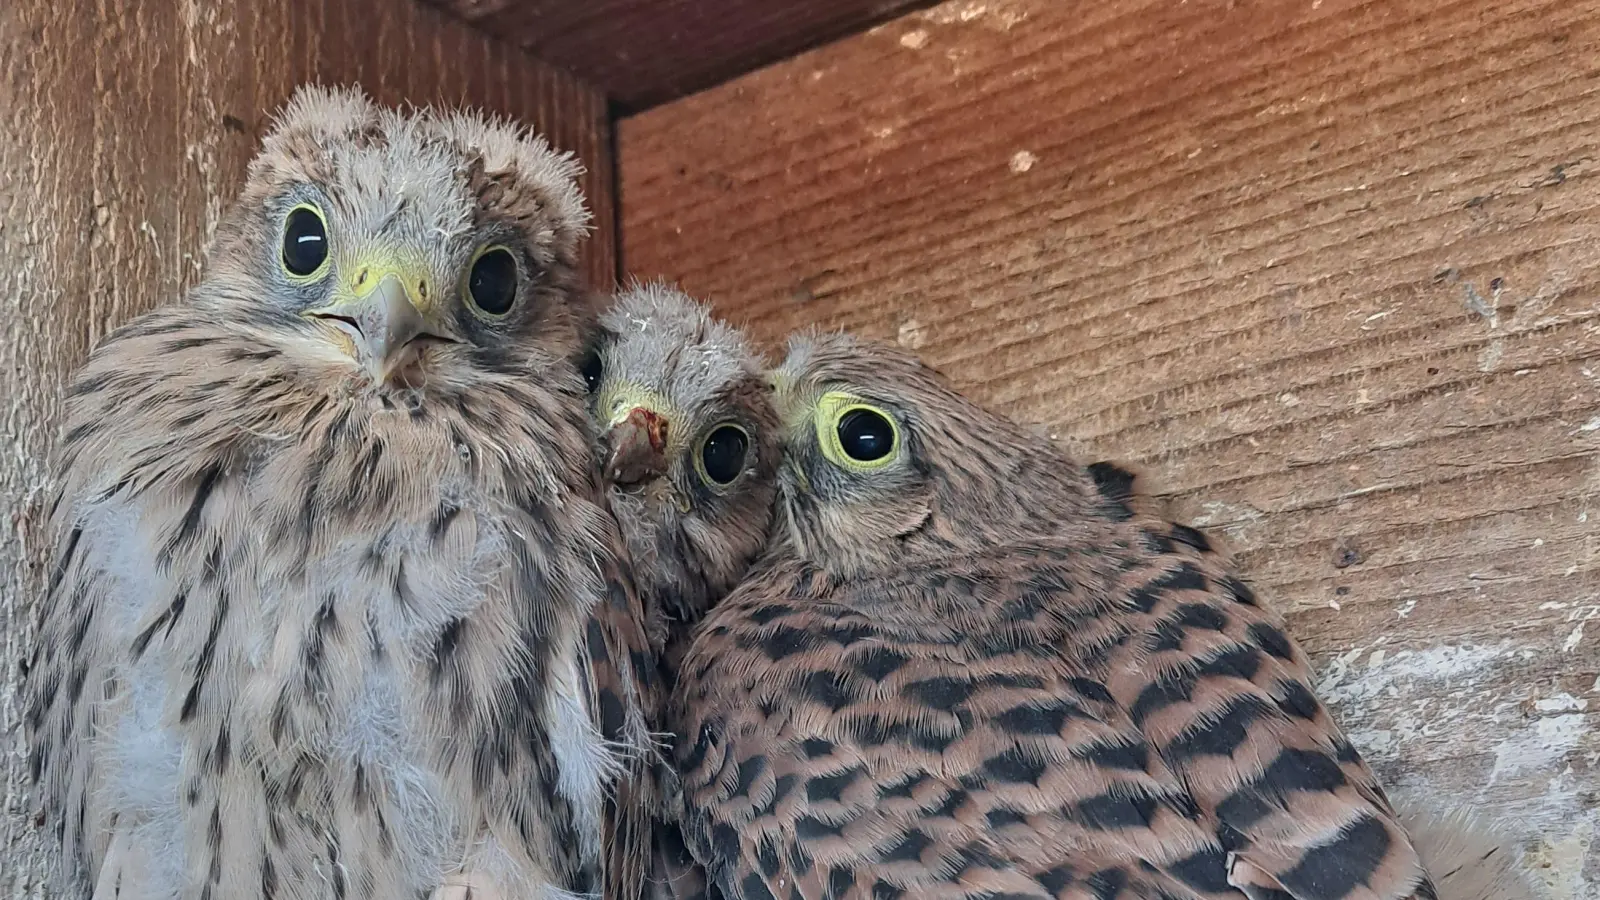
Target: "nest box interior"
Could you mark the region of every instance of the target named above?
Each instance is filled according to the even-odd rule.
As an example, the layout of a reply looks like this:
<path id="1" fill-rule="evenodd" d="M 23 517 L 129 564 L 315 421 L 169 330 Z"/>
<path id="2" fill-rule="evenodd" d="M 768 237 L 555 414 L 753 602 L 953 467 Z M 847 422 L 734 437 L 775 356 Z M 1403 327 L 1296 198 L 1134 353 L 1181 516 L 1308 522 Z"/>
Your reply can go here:
<path id="1" fill-rule="evenodd" d="M 274 110 L 301 81 L 358 82 L 383 101 L 470 103 L 525 120 L 583 158 L 595 225 L 586 264 L 598 290 L 625 276 L 673 279 L 773 348 L 798 326 L 844 327 L 913 348 L 972 396 L 1065 442 L 1085 461 L 1111 458 L 1140 467 L 1176 517 L 1224 539 L 1263 598 L 1280 608 L 1319 667 L 1319 691 L 1394 792 L 1493 810 L 1557 898 L 1600 897 L 1600 445 L 1600 22 L 1591 6 L 1547 0 L 955 0 L 934 6 L 901 0 L 433 0 L 218 0 L 186 2 L 7 0 L 0 12 L 0 297 L 7 301 L 5 450 L 0 479 L 12 526 L 0 530 L 0 747 L 21 740 L 16 685 L 43 555 L 33 530 L 64 381 L 101 334 L 193 282 L 204 245 Z M 7 751 L 0 894 L 23 897 L 43 865 L 22 798 L 23 755 Z"/>

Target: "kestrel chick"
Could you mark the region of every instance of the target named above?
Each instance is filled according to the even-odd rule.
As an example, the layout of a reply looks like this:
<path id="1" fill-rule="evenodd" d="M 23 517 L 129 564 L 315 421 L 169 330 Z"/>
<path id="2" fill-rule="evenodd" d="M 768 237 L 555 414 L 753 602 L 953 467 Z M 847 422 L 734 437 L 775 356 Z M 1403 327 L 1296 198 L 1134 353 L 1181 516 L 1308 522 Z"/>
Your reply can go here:
<path id="1" fill-rule="evenodd" d="M 785 457 L 780 469 L 780 550 L 711 612 L 697 632 L 671 705 L 683 782 L 683 831 L 714 886 L 732 898 L 1236 898 L 1240 900 L 1422 900 L 1436 893 L 1373 775 L 1312 693 L 1307 659 L 1203 534 L 1107 500 L 1088 473 L 1049 442 L 961 397 L 918 361 L 888 346 L 833 336 L 796 338 L 775 380 Z"/>
<path id="2" fill-rule="evenodd" d="M 602 338 L 596 353 L 583 364 L 592 385 L 593 406 L 601 431 L 600 459 L 611 505 L 633 561 L 635 581 L 645 602 L 663 614 L 672 632 L 680 635 L 736 584 L 765 544 L 772 515 L 778 455 L 776 423 L 762 361 L 741 332 L 714 318 L 707 307 L 667 285 L 638 285 L 620 294 L 601 318 Z"/>
<path id="3" fill-rule="evenodd" d="M 628 658 L 626 557 L 594 472 L 584 384 L 574 364 L 594 323 L 577 295 L 576 251 L 587 221 L 573 161 L 517 127 L 464 113 L 396 114 L 352 91 L 300 90 L 275 124 L 212 248 L 203 278 L 186 299 L 143 315 L 107 336 L 71 385 L 51 523 L 58 540 L 30 679 L 32 764 L 63 857 L 67 896 L 178 898 L 417 898 L 458 882 L 496 896 L 563 898 L 616 878 L 603 853 L 627 851 L 602 824 L 626 815 L 607 805 L 626 761 L 648 738 Z"/>
<path id="4" fill-rule="evenodd" d="M 689 629 L 741 578 L 765 544 L 773 509 L 778 453 L 776 423 L 762 361 L 739 331 L 713 318 L 706 306 L 665 285 L 637 285 L 621 293 L 602 317 L 602 338 L 584 365 L 602 434 L 598 452 L 610 502 L 635 565 L 634 577 L 661 644 L 662 673 L 670 680 L 688 643 Z M 688 855 L 675 821 L 662 821 L 654 828 L 650 878 L 655 896 L 689 896 L 703 890 L 704 874 Z M 672 773 L 660 771 L 661 794 L 675 794 Z"/>

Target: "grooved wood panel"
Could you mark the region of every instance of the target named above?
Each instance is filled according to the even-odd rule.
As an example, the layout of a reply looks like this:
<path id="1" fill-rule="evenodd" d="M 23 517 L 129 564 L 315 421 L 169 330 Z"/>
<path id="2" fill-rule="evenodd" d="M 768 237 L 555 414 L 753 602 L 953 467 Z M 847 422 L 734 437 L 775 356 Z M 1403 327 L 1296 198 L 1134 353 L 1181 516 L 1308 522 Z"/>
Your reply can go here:
<path id="1" fill-rule="evenodd" d="M 601 94 L 505 45 L 500 45 L 429 8 L 380 0 L 233 0 L 179 2 L 4 0 L 0 5 L 0 299 L 5 308 L 0 353 L 0 516 L 0 852 L 0 898 L 40 897 L 45 862 L 27 793 L 17 683 L 30 638 L 44 554 L 34 505 L 46 490 L 48 455 L 54 443 L 61 384 L 102 334 L 138 313 L 173 296 L 196 278 L 204 245 L 255 149 L 268 117 L 301 81 L 358 82 L 385 102 L 468 102 L 520 118 L 544 130 L 558 146 L 577 151 L 593 171 L 586 185 L 601 229 L 590 243 L 588 262 L 597 282 L 609 284 L 613 276 L 610 135 Z"/>
<path id="2" fill-rule="evenodd" d="M 563 67 L 607 91 L 625 110 L 637 110 L 699 90 L 886 19 L 897 12 L 928 4 L 926 0 L 635 0 L 588 0 L 584 4 L 563 0 L 426 0 L 450 11 L 490 33 L 519 43 L 541 58 Z"/>
<path id="3" fill-rule="evenodd" d="M 1226 537 L 1260 591 L 1283 610 L 1321 668 L 1321 692 L 1400 795 L 1496 808 L 1558 898 L 1600 897 L 1600 854 L 1596 853 L 1600 616 L 1600 243 L 1600 23 L 1592 5 L 1540 0 L 1317 0 L 1309 2 L 957 0 L 620 123 L 624 262 L 632 275 L 673 277 L 769 342 L 806 323 L 845 327 L 914 347 L 977 398 L 1076 445 L 1082 457 L 1134 460 L 1181 517 Z"/>

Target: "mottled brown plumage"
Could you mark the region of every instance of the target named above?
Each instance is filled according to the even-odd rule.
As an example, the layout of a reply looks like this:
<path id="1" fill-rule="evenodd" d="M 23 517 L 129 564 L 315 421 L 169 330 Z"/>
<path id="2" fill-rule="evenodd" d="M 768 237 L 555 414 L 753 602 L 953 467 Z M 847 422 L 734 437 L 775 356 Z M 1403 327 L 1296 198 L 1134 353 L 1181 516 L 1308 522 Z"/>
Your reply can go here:
<path id="1" fill-rule="evenodd" d="M 1531 877 L 1504 836 L 1490 822 L 1462 807 L 1442 806 L 1437 798 L 1415 793 L 1409 797 L 1396 799 L 1394 804 L 1401 823 L 1442 900 L 1532 900 L 1543 895 L 1534 888 Z M 1103 499 L 1143 515 L 1164 516 L 1162 505 L 1140 486 L 1143 479 L 1137 469 L 1125 463 L 1100 460 L 1085 467 Z"/>
<path id="2" fill-rule="evenodd" d="M 221 898 L 412 898 L 429 894 L 556 898 L 618 882 L 643 851 L 627 842 L 632 811 L 606 804 L 628 762 L 646 751 L 640 613 L 592 463 L 583 384 L 574 364 L 593 321 L 577 294 L 576 251 L 586 223 L 573 162 L 516 127 L 460 113 L 383 111 L 357 92 L 303 89 L 281 115 L 217 236 L 202 280 L 187 298 L 135 319 L 106 338 L 70 386 L 52 525 L 58 542 L 30 679 L 33 762 L 49 823 L 62 844 L 65 896 Z"/>
<path id="3" fill-rule="evenodd" d="M 1373 775 L 1312 693 L 1306 658 L 1207 537 L 1110 496 L 1050 443 L 962 398 L 912 358 L 886 346 L 831 336 L 797 338 L 775 378 L 786 459 L 780 470 L 780 535 L 772 555 L 700 625 L 671 705 L 683 782 L 682 826 L 716 889 L 736 898 L 1234 898 L 1238 900 L 1423 900 L 1435 892 Z"/>
<path id="4" fill-rule="evenodd" d="M 635 565 L 634 574 L 651 623 L 660 625 L 664 674 L 670 680 L 687 645 L 688 630 L 736 584 L 765 545 L 773 510 L 778 449 L 776 421 L 763 363 L 742 334 L 712 316 L 708 308 L 665 284 L 640 284 L 623 291 L 601 318 L 603 338 L 586 366 L 602 440 L 597 448 L 611 505 Z M 657 832 L 652 881 L 660 895 L 696 893 L 703 875 L 687 856 L 674 823 L 662 822 Z M 670 771 L 662 771 L 662 790 L 675 791 Z"/>

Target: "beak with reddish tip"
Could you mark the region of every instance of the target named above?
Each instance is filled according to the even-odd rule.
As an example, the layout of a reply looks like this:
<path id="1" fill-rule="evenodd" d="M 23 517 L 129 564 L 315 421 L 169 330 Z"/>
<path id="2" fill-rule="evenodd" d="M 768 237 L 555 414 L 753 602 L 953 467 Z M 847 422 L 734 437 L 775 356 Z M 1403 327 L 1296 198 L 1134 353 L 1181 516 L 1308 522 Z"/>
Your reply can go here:
<path id="1" fill-rule="evenodd" d="M 626 486 L 638 485 L 665 474 L 668 468 L 665 454 L 668 434 L 668 420 L 656 411 L 643 407 L 635 407 L 612 425 L 607 434 L 609 454 L 605 472 L 607 478 L 615 484 Z"/>

